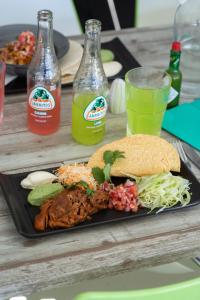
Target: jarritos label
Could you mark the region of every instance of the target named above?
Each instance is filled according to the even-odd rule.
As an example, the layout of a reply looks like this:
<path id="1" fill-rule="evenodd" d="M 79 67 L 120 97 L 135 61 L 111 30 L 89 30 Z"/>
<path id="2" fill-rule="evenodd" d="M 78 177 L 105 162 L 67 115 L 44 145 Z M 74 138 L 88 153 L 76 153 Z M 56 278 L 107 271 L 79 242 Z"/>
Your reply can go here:
<path id="1" fill-rule="evenodd" d="M 102 96 L 98 96 L 91 102 L 90 103 L 86 108 L 84 112 L 84 119 L 88 121 L 96 121 L 101 119 L 104 117 L 105 117 L 107 109 L 107 104 L 106 99 Z"/>
<path id="2" fill-rule="evenodd" d="M 29 104 L 33 109 L 38 110 L 46 111 L 51 110 L 55 107 L 55 102 L 54 98 L 50 92 L 46 89 L 43 87 L 37 87 L 33 89 L 29 96 Z"/>

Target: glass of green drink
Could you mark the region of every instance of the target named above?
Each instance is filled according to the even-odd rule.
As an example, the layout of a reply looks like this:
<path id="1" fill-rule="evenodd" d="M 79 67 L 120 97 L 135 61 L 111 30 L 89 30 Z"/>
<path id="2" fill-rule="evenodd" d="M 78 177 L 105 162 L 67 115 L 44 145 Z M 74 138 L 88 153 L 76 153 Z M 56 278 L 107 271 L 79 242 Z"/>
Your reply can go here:
<path id="1" fill-rule="evenodd" d="M 171 77 L 167 73 L 163 72 L 151 67 L 140 67 L 131 70 L 127 72 L 125 76 L 126 88 L 126 102 L 127 120 L 128 118 L 127 127 L 127 135 L 139 133 L 145 134 L 160 135 L 163 117 L 167 106 L 167 102 L 170 88 L 171 84 Z"/>

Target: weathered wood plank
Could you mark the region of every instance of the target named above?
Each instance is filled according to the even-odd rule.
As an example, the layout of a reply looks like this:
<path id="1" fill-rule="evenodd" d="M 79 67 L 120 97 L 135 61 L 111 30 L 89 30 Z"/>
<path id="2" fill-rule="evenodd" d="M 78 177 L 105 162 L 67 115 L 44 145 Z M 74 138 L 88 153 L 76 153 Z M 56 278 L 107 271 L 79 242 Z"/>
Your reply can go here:
<path id="1" fill-rule="evenodd" d="M 79 145 L 72 139 L 70 126 L 62 126 L 58 132 L 49 136 L 38 136 L 25 131 L 7 135 L 0 135 L 1 153 L 0 171 L 4 172 L 8 170 L 17 169 L 24 167 L 38 166 L 42 164 L 48 164 L 54 162 L 61 162 L 67 160 L 75 160 L 80 157 L 84 160 L 90 156 L 99 145 L 89 146 L 91 147 Z M 120 119 L 114 118 L 107 119 L 107 132 L 106 137 L 102 143 L 103 144 L 107 143 L 112 140 L 125 136 L 126 125 L 125 116 L 121 117 Z M 21 155 L 23 152 L 23 159 Z"/>
<path id="2" fill-rule="evenodd" d="M 195 208 L 180 212 L 160 215 L 156 217 L 142 218 L 137 220 L 125 222 L 113 225 L 105 226 L 57 236 L 35 240 L 26 240 L 16 235 L 11 224 L 7 227 L 7 219 L 0 230 L 4 233 L 0 241 L 4 246 L 1 250 L 0 270 L 1 274 L 1 284 L 0 295 L 4 296 L 4 291 L 9 290 L 9 295 L 13 295 L 12 286 L 19 292 L 28 294 L 27 293 L 38 291 L 51 286 L 57 287 L 64 284 L 66 285 L 86 279 L 92 278 L 125 270 L 158 264 L 176 259 L 185 257 L 199 249 L 200 243 L 200 229 L 199 222 L 195 222 L 198 218 L 200 208 Z M 5 231 L 7 235 L 5 238 Z"/>

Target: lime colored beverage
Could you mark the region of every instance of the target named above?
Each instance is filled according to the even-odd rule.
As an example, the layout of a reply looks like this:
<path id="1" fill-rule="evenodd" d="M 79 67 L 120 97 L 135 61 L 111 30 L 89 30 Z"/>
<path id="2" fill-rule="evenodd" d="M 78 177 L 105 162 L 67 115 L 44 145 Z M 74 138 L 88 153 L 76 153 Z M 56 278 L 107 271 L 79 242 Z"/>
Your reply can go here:
<path id="1" fill-rule="evenodd" d="M 107 108 L 107 103 L 105 97 L 108 93 L 108 82 L 104 72 L 100 54 L 100 42 L 101 22 L 94 19 L 86 20 L 85 27 L 85 35 L 84 50 L 80 65 L 73 82 L 74 99 L 72 105 L 72 136 L 79 144 L 90 145 L 97 144 L 103 140 L 105 133 L 105 119 Z"/>
<path id="2" fill-rule="evenodd" d="M 160 135 L 161 128 L 164 115 L 166 109 L 170 86 L 171 81 L 169 76 L 164 73 L 151 68 L 145 67 L 134 69 L 126 73 L 126 100 L 127 122 L 127 135 L 140 133 L 143 134 Z"/>
<path id="3" fill-rule="evenodd" d="M 72 135 L 75 140 L 79 143 L 86 145 L 96 144 L 102 141 L 104 137 L 105 133 L 105 118 L 107 107 L 107 102 L 103 96 L 99 96 L 94 93 L 84 93 L 82 94 L 75 94 L 72 105 Z"/>

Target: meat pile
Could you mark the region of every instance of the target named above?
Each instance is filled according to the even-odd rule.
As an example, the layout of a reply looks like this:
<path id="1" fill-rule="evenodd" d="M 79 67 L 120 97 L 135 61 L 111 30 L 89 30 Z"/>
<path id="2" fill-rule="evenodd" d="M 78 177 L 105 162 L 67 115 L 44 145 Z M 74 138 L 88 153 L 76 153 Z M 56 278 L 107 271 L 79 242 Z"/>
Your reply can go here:
<path id="1" fill-rule="evenodd" d="M 86 194 L 85 189 L 77 188 L 73 190 L 68 190 L 66 189 L 53 198 L 46 201 L 41 207 L 40 213 L 35 217 L 35 221 L 34 225 L 36 230 L 42 231 L 48 228 L 54 229 L 59 228 L 68 228 L 89 219 L 91 215 L 101 210 L 108 208 L 109 200 L 109 193 L 105 191 L 99 190 L 96 191 L 90 196 Z"/>
<path id="2" fill-rule="evenodd" d="M 30 63 L 33 55 L 35 51 L 35 37 L 34 33 L 30 31 L 26 31 L 21 33 L 16 40 L 9 43 L 4 47 L 0 49 L 0 60 L 3 61 L 8 64 L 19 64 L 21 65 Z"/>

